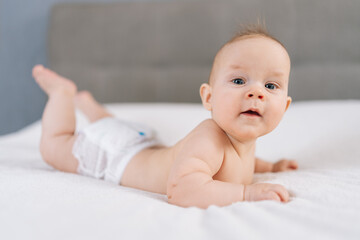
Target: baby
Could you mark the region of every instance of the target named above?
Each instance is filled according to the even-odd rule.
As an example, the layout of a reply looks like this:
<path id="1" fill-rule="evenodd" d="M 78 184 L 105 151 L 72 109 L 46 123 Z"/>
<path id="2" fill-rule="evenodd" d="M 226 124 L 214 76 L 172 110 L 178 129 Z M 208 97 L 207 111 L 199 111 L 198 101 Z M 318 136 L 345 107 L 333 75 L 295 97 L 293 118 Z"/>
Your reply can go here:
<path id="1" fill-rule="evenodd" d="M 78 92 L 75 83 L 39 65 L 33 67 L 33 76 L 41 88 L 47 93 L 49 98 L 42 117 L 42 131 L 40 150 L 44 161 L 59 170 L 107 180 L 125 186 L 168 195 L 168 203 L 185 207 L 196 206 L 204 209 L 211 205 L 225 206 L 238 201 L 249 201 L 272 200 L 284 202 L 289 201 L 289 193 L 282 185 L 262 183 L 252 184 L 254 173 L 274 172 L 298 169 L 296 161 L 282 160 L 275 163 L 266 162 L 255 157 L 255 147 L 257 138 L 271 132 L 278 124 L 291 103 L 291 99 L 288 95 L 288 88 L 290 69 L 290 58 L 284 46 L 259 26 L 250 27 L 238 34 L 221 48 L 215 57 L 209 81 L 201 85 L 200 92 L 203 105 L 211 114 L 212 118 L 204 120 L 185 137 L 173 146 L 166 146 L 159 144 L 150 128 L 137 124 L 116 119 L 86 91 Z M 87 116 L 91 124 L 76 134 L 75 105 Z"/>

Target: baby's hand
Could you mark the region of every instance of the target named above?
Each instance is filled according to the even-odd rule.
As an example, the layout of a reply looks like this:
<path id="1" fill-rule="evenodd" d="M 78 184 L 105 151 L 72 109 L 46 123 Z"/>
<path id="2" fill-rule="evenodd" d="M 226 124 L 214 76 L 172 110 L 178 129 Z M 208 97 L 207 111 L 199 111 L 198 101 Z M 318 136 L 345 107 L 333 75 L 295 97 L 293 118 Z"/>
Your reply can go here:
<path id="1" fill-rule="evenodd" d="M 276 172 L 292 170 L 296 170 L 298 167 L 298 165 L 296 161 L 292 160 L 289 160 L 283 159 L 273 164 L 272 171 L 272 172 Z"/>
<path id="2" fill-rule="evenodd" d="M 273 200 L 281 202 L 288 202 L 289 198 L 289 194 L 287 190 L 281 185 L 276 184 L 258 183 L 259 184 L 245 185 L 244 196 L 244 200 L 247 201 L 254 201 L 269 200 Z"/>

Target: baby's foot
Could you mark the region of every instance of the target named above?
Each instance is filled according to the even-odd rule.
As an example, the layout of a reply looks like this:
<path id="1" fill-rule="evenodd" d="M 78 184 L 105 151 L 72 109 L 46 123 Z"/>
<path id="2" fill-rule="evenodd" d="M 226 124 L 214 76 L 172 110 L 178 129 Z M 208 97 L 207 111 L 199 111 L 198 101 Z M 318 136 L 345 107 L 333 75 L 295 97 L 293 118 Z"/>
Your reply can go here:
<path id="1" fill-rule="evenodd" d="M 50 95 L 56 92 L 61 91 L 72 94 L 75 94 L 77 90 L 75 83 L 70 80 L 65 78 L 50 70 L 41 65 L 36 65 L 33 69 L 32 73 L 35 80 L 42 89 L 49 95 Z"/>
<path id="2" fill-rule="evenodd" d="M 74 99 L 75 101 L 75 106 L 83 112 L 88 118 L 90 122 L 94 122 L 102 118 L 106 117 L 110 117 L 112 116 L 101 104 L 96 101 L 90 92 L 86 91 L 81 91 L 76 94 Z"/>

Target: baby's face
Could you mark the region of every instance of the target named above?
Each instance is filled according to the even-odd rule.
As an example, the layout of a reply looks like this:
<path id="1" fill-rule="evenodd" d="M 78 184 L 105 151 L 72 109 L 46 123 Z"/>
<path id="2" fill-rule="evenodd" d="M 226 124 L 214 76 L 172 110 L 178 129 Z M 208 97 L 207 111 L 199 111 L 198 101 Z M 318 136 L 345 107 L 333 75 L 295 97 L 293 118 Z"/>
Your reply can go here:
<path id="1" fill-rule="evenodd" d="M 213 120 L 229 135 L 239 141 L 244 141 L 253 140 L 272 131 L 278 124 L 290 104 L 291 99 L 288 95 L 288 86 L 290 70 L 290 59 L 287 52 L 280 44 L 273 40 L 265 37 L 257 36 L 252 36 L 229 44 L 224 47 L 217 56 L 212 73 L 210 85 L 204 83 L 201 88 L 201 94 L 205 108 L 211 111 Z"/>

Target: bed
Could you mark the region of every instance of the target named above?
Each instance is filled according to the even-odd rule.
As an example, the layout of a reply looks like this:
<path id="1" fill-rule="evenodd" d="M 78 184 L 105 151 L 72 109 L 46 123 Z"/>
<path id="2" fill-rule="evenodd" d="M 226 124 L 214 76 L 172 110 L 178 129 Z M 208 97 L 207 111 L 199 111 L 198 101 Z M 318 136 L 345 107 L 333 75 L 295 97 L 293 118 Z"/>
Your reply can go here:
<path id="1" fill-rule="evenodd" d="M 156 194 L 120 186 L 101 180 L 55 170 L 42 160 L 38 150 L 41 128 L 40 120 L 20 131 L 0 137 L 0 227 L 0 239 L 195 239 L 360 239 L 360 151 L 359 144 L 360 100 L 344 100 L 342 101 L 324 101 L 296 102 L 291 106 L 277 129 L 270 134 L 258 140 L 257 156 L 270 161 L 275 161 L 284 157 L 298 160 L 299 170 L 291 172 L 256 174 L 254 182 L 276 183 L 284 185 L 291 194 L 291 202 L 284 204 L 271 201 L 249 202 L 240 202 L 224 207 L 211 206 L 205 210 L 194 207 L 184 208 L 168 204 L 166 195 Z M 114 103 L 105 105 L 115 116 L 123 119 L 143 122 L 151 126 L 156 130 L 161 141 L 167 144 L 173 144 L 203 120 L 209 117 L 209 113 L 199 104 L 151 103 Z M 77 130 L 89 123 L 81 113 L 77 111 Z"/>
<path id="2" fill-rule="evenodd" d="M 294 100 L 279 126 L 270 134 L 258 139 L 257 156 L 265 160 L 274 162 L 282 158 L 295 159 L 299 164 L 299 170 L 290 172 L 256 174 L 254 182 L 282 184 L 290 191 L 291 201 L 285 204 L 271 201 L 240 202 L 224 207 L 211 206 L 205 210 L 194 207 L 184 208 L 168 204 L 166 196 L 133 189 L 79 175 L 57 171 L 43 161 L 39 152 L 41 125 L 40 120 L 16 132 L 0 137 L 0 239 L 88 239 L 308 239 L 360 239 L 360 95 L 359 31 L 353 31 L 358 28 L 360 3 L 352 0 L 328 1 L 326 5 L 310 1 L 260 0 L 256 1 L 161 1 L 102 3 L 63 3 L 55 6 L 51 13 L 47 43 L 50 68 L 75 81 L 80 90 L 87 89 L 117 117 L 128 120 L 140 121 L 153 127 L 164 145 L 173 145 L 210 114 L 201 106 L 198 90 L 201 83 L 207 81 L 215 53 L 234 31 L 238 23 L 255 22 L 258 15 L 264 17 L 269 28 L 288 47 L 292 62 L 289 93 Z M 84 116 L 77 111 L 77 131 L 88 124 Z"/>

